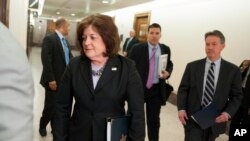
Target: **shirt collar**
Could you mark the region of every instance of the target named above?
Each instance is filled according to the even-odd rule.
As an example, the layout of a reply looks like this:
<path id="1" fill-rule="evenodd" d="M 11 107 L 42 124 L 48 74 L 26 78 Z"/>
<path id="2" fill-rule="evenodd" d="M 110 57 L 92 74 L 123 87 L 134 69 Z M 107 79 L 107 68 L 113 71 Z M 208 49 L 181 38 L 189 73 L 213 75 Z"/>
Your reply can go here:
<path id="1" fill-rule="evenodd" d="M 221 56 L 219 59 L 213 62 L 215 65 L 216 65 L 220 64 L 221 60 Z M 210 64 L 212 63 L 212 61 L 208 58 L 206 58 L 206 62 Z"/>
<path id="2" fill-rule="evenodd" d="M 60 39 L 65 38 L 58 30 L 55 30 L 55 31 L 59 37 Z"/>
<path id="3" fill-rule="evenodd" d="M 148 42 L 148 46 L 151 50 L 154 46 L 153 45 Z M 159 46 L 159 44 L 158 44 L 155 46 L 156 50 Z"/>

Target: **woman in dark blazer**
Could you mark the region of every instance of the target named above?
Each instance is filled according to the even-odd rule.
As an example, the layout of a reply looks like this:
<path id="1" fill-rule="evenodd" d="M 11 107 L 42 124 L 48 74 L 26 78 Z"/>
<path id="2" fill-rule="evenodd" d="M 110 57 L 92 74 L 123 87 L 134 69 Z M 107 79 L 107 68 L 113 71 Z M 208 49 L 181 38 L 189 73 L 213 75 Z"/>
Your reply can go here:
<path id="1" fill-rule="evenodd" d="M 135 64 L 130 60 L 118 55 L 120 42 L 117 28 L 114 23 L 111 17 L 99 14 L 95 14 L 84 19 L 77 29 L 77 34 L 78 40 L 82 47 L 82 56 L 71 60 L 64 74 L 57 99 L 57 111 L 55 125 L 55 131 L 53 131 L 53 141 L 106 141 L 106 117 L 121 116 L 126 114 L 130 115 L 127 139 L 129 141 L 144 141 L 145 133 L 144 102 L 143 89 L 139 75 L 135 68 Z M 128 109 L 125 111 L 125 102 L 127 102 Z M 75 102 L 72 108 L 73 98 Z"/>

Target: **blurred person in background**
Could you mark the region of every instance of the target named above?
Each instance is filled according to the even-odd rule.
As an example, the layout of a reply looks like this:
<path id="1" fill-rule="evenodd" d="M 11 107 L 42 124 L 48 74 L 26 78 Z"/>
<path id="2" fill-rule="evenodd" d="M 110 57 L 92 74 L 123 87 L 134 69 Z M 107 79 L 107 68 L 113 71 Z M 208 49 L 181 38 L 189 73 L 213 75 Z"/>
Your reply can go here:
<path id="1" fill-rule="evenodd" d="M 134 29 L 132 29 L 129 34 L 131 36 L 127 38 L 126 39 L 123 46 L 123 54 L 124 56 L 128 56 L 128 54 L 132 48 L 135 44 L 139 43 L 139 40 L 135 37 L 135 33 Z"/>
<path id="2" fill-rule="evenodd" d="M 233 141 L 232 136 L 233 138 L 232 134 L 233 136 L 235 132 L 235 129 L 237 129 L 241 128 L 246 129 L 246 128 L 250 129 L 250 74 L 250 60 L 245 60 L 241 63 L 240 67 L 242 79 L 242 84 L 243 98 L 241 102 L 241 104 L 238 110 L 233 118 L 232 118 L 230 126 L 230 132 L 229 141 Z"/>
<path id="3" fill-rule="evenodd" d="M 56 21 L 56 31 L 53 33 L 46 36 L 43 41 L 42 47 L 42 51 L 41 56 L 43 68 L 42 74 L 40 82 L 41 84 L 45 89 L 45 95 L 44 108 L 42 113 L 42 117 L 40 119 L 39 131 L 40 135 L 44 137 L 45 136 L 47 135 L 46 127 L 49 122 L 51 122 L 52 133 L 53 131 L 53 121 L 55 110 L 55 106 L 57 91 L 61 81 L 61 78 L 69 61 L 73 56 L 69 47 L 69 44 L 65 37 L 68 35 L 69 29 L 69 23 L 66 19 L 62 18 L 61 18 Z"/>
<path id="4" fill-rule="evenodd" d="M 0 22 L 0 58 L 1 56 L 0 63 L 0 114 L 1 112 L 0 121 L 0 141 L 33 141 L 33 109 L 34 91 L 34 87 L 32 75 L 28 60 L 24 50 L 21 46 L 6 27 Z"/>

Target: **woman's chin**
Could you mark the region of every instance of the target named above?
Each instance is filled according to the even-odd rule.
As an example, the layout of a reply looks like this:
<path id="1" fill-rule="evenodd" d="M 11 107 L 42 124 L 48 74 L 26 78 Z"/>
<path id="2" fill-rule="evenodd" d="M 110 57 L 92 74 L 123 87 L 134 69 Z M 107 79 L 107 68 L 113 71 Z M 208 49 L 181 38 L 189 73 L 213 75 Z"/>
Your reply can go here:
<path id="1" fill-rule="evenodd" d="M 85 55 L 89 58 L 93 58 L 95 55 L 92 53 L 86 53 L 85 51 Z"/>

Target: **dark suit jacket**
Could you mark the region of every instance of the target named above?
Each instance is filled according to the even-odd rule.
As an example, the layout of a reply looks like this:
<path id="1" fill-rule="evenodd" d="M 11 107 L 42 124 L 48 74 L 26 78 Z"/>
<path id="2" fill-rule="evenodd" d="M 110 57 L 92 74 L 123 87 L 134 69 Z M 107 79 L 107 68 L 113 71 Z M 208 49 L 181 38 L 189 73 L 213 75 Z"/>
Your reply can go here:
<path id="1" fill-rule="evenodd" d="M 242 101 L 241 106 L 245 108 L 250 108 L 250 73 L 247 78 L 247 79 L 243 95 L 243 97 Z M 242 73 L 242 81 L 244 79 L 247 73 L 248 69 L 245 69 Z"/>
<path id="2" fill-rule="evenodd" d="M 131 116 L 129 123 L 128 141 L 144 141 L 145 132 L 144 101 L 143 88 L 137 71 L 133 62 L 132 61 L 121 56 L 115 56 L 117 57 L 110 58 L 105 66 L 104 71 L 97 84 L 95 90 L 93 87 L 90 60 L 85 57 L 77 57 L 72 59 L 64 74 L 57 99 L 57 113 L 53 131 L 54 141 L 106 141 L 106 133 L 105 118 L 112 116 L 117 116 L 124 115 L 126 112 L 124 106 L 126 100 L 128 104 L 128 112 Z M 71 117 L 71 113 L 73 98 L 75 99 L 74 111 Z"/>
<path id="3" fill-rule="evenodd" d="M 145 43 L 143 43 L 135 45 L 131 51 L 129 55 L 129 58 L 135 61 L 137 69 L 141 77 L 144 88 L 145 90 L 149 71 L 149 57 L 148 46 L 148 42 Z M 171 75 L 171 73 L 173 69 L 173 64 L 171 60 L 171 52 L 169 47 L 163 44 L 160 44 L 161 52 L 161 54 L 168 54 L 168 59 L 166 71 L 168 71 Z M 161 92 L 162 100 L 162 105 L 164 105 L 166 104 L 167 96 L 168 98 L 166 91 L 167 86 L 166 85 L 165 79 L 160 79 Z M 168 79 L 170 77 L 169 75 Z"/>
<path id="4" fill-rule="evenodd" d="M 62 44 L 61 45 L 60 39 L 56 32 L 45 37 L 43 41 L 42 48 L 41 56 L 43 67 L 42 75 L 41 78 L 40 83 L 46 88 L 48 88 L 48 84 L 49 82 L 54 80 L 56 81 L 58 86 L 59 86 L 61 79 L 61 77 L 66 67 L 65 57 Z M 68 58 L 72 58 L 72 54 L 70 48 L 69 49 L 69 53 L 70 57 Z M 69 48 L 69 43 L 68 46 Z"/>
<path id="5" fill-rule="evenodd" d="M 219 78 L 218 78 L 216 90 L 214 95 L 213 102 L 217 107 L 220 112 L 227 112 L 232 118 L 237 110 L 240 104 L 242 96 L 240 71 L 238 67 L 222 59 L 219 74 Z M 188 117 L 195 113 L 201 109 L 201 104 L 203 92 L 203 85 L 206 59 L 202 59 L 197 61 L 192 62 L 187 65 L 180 84 L 178 91 L 177 98 L 177 102 L 178 110 L 186 110 Z M 226 123 L 215 124 L 213 127 L 212 125 L 212 130 L 215 134 L 219 134 L 225 132 Z M 191 127 L 188 120 L 185 128 Z"/>
<path id="6" fill-rule="evenodd" d="M 135 44 L 139 43 L 139 40 L 138 39 L 134 37 L 129 43 L 127 49 L 126 48 L 128 42 L 130 38 L 126 38 L 125 42 L 123 46 L 123 51 L 127 51 L 129 53 L 132 48 Z"/>

